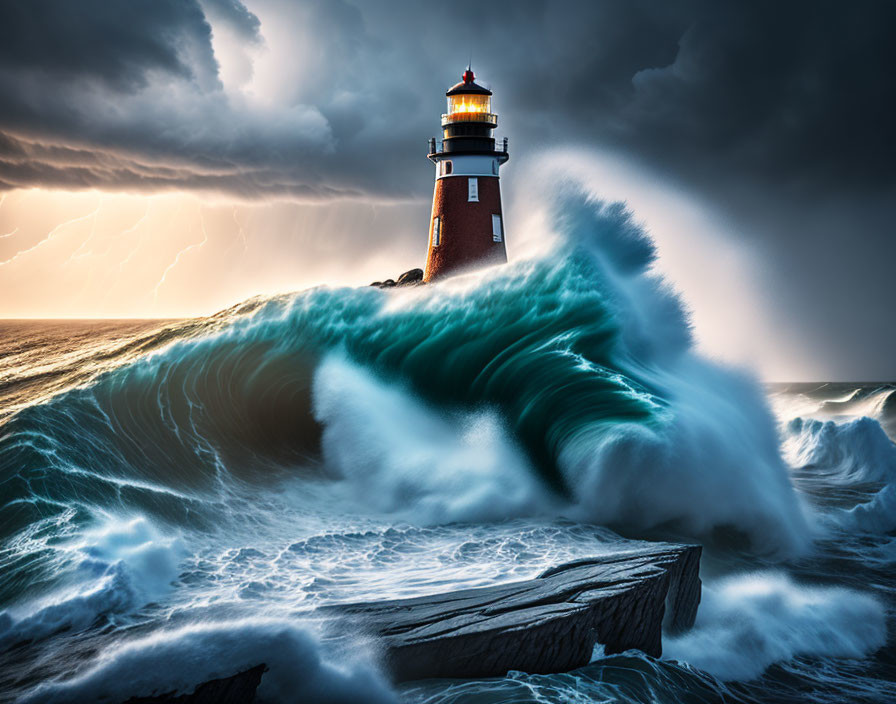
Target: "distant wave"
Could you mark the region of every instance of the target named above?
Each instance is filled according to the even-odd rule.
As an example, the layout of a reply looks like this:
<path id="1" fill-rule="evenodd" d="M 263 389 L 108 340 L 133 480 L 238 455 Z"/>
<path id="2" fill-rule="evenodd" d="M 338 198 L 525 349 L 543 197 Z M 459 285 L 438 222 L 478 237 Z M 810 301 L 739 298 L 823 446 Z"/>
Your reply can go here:
<path id="1" fill-rule="evenodd" d="M 785 447 L 792 463 L 799 469 L 797 474 L 803 486 L 810 492 L 815 488 L 821 501 L 833 505 L 825 515 L 825 519 L 851 531 L 886 533 L 896 528 L 896 445 L 888 436 L 878 421 L 867 416 L 841 421 L 796 418 L 788 423 Z"/>
<path id="2" fill-rule="evenodd" d="M 827 384 L 798 384 L 776 385 L 771 395 L 778 414 L 785 423 L 797 417 L 821 420 L 835 420 L 842 421 L 861 416 L 871 418 L 879 422 L 891 439 L 896 439 L 896 383 L 864 384 L 858 385 L 842 383 Z"/>
<path id="3" fill-rule="evenodd" d="M 791 420 L 787 427 L 789 436 L 787 446 L 791 462 L 796 466 L 815 468 L 835 473 L 841 481 L 854 482 L 884 482 L 896 477 L 896 445 L 887 437 L 878 421 L 866 416 L 841 422 L 798 418 Z"/>

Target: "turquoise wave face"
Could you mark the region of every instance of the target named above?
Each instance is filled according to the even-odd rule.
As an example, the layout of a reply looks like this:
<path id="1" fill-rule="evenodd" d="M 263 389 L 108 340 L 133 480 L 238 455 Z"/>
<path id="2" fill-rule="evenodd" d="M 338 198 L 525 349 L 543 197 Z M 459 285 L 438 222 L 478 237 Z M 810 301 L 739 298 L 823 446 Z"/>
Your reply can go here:
<path id="1" fill-rule="evenodd" d="M 440 288 L 408 295 L 406 300 L 384 302 L 378 294 L 372 310 L 369 292 L 320 291 L 298 302 L 292 300 L 281 322 L 316 341 L 325 340 L 324 349 L 341 349 L 349 358 L 382 376 L 403 382 L 434 405 L 465 410 L 484 408 L 496 409 L 546 480 L 559 491 L 568 491 L 557 468 L 561 449 L 580 428 L 628 422 L 649 423 L 665 403 L 636 379 L 621 373 L 613 358 L 620 332 L 612 307 L 595 284 L 596 269 L 584 256 L 573 255 L 561 261 L 537 261 L 482 280 L 471 290 L 452 292 Z M 344 313 L 336 320 L 322 312 L 338 307 Z"/>

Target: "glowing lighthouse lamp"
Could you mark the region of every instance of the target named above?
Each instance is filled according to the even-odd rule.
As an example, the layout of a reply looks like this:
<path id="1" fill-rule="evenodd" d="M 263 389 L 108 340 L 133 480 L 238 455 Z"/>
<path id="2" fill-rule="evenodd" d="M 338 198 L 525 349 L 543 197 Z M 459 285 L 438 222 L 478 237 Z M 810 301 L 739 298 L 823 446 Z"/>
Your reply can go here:
<path id="1" fill-rule="evenodd" d="M 436 177 L 430 225 L 428 250 L 424 280 L 430 281 L 453 273 L 507 261 L 499 181 L 499 167 L 509 159 L 506 139 L 497 147 L 491 131 L 497 126 L 497 115 L 491 112 L 491 91 L 477 84 L 472 70 L 469 66 L 462 76 L 463 80 L 447 91 L 447 113 L 442 116 L 443 139 L 438 146 L 435 138 L 430 139 L 429 159 L 436 165 Z"/>

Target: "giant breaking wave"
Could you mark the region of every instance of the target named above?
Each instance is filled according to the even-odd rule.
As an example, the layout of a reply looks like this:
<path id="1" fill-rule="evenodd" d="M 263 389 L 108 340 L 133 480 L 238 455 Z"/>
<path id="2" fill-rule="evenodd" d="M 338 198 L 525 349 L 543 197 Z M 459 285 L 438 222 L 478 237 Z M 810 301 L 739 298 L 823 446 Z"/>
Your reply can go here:
<path id="1" fill-rule="evenodd" d="M 760 389 L 748 378 L 697 356 L 681 301 L 651 269 L 656 255 L 651 241 L 623 206 L 567 193 L 556 205 L 556 230 L 549 255 L 413 291 L 321 288 L 241 305 L 198 327 L 195 322 L 161 333 L 156 351 L 135 361 L 98 375 L 92 382 L 20 411 L 5 423 L 0 449 L 4 497 L 3 538 L 73 507 L 66 519 L 77 523 L 103 512 L 135 509 L 173 522 L 210 520 L 216 507 L 243 488 L 289 476 L 355 488 L 360 496 L 394 497 L 373 503 L 419 524 L 494 517 L 497 498 L 501 515 L 552 512 L 610 526 L 630 536 L 664 532 L 707 539 L 746 538 L 753 552 L 780 554 L 799 552 L 809 541 L 809 527 L 780 457 L 776 429 Z"/>

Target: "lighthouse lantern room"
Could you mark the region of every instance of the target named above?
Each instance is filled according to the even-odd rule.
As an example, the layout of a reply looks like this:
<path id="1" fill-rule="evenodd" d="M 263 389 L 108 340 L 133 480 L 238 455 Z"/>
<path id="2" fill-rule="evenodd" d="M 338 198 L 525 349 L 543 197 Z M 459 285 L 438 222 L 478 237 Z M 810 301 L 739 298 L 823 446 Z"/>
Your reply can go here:
<path id="1" fill-rule="evenodd" d="M 509 158 L 506 138 L 497 146 L 491 132 L 497 127 L 497 115 L 492 112 L 490 90 L 476 83 L 473 72 L 469 66 L 459 82 L 447 91 L 447 113 L 441 116 L 442 140 L 431 139 L 428 157 L 437 166 L 424 280 L 431 281 L 447 275 L 507 261 L 499 181 L 499 169 Z"/>

